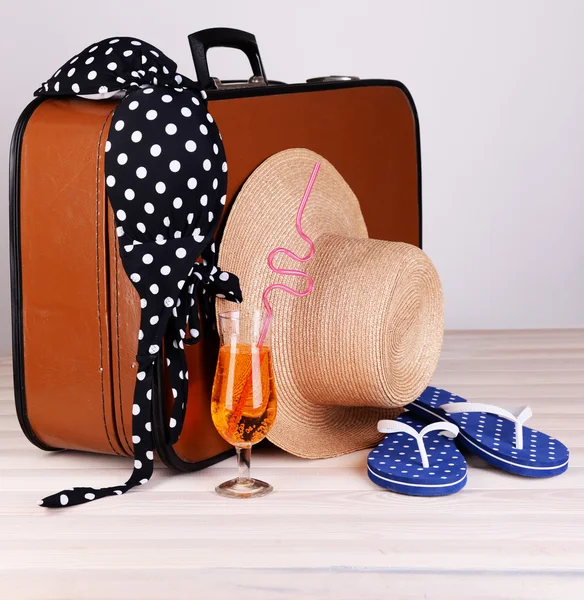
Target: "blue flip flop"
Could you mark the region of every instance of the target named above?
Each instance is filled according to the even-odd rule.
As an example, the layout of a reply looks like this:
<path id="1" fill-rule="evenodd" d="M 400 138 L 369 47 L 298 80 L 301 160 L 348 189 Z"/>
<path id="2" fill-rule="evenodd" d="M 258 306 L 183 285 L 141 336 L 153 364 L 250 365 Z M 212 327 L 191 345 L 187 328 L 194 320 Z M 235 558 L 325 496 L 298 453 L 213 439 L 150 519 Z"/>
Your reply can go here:
<path id="1" fill-rule="evenodd" d="M 458 433 L 458 427 L 451 423 L 437 422 L 429 424 L 418 419 L 408 412 L 394 420 L 383 420 L 378 422 L 378 431 L 388 434 L 382 442 L 369 453 L 368 460 L 368 475 L 373 482 L 380 486 L 402 494 L 421 496 L 440 496 L 454 493 L 463 488 L 467 480 L 466 461 L 452 440 Z"/>
<path id="2" fill-rule="evenodd" d="M 569 452 L 565 445 L 544 433 L 526 427 L 524 423 L 533 414 L 529 407 L 508 410 L 497 406 L 480 403 L 471 403 L 444 390 L 432 387 L 428 387 L 419 398 L 407 407 L 411 413 L 428 422 L 437 422 L 442 421 L 457 425 L 460 430 L 457 442 L 492 465 L 511 473 L 531 477 L 549 477 L 561 474 L 568 468 Z"/>

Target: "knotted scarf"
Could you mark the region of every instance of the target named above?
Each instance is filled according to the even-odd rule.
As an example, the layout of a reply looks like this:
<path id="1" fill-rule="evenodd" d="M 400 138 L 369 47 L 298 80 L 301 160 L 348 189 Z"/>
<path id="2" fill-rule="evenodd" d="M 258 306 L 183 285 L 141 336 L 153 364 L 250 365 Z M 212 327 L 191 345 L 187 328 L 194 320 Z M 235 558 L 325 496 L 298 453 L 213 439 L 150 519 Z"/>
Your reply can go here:
<path id="1" fill-rule="evenodd" d="M 213 238 L 226 200 L 227 164 L 219 130 L 207 109 L 206 94 L 187 78 L 176 73 L 176 65 L 159 50 L 144 41 L 126 37 L 107 39 L 88 47 L 64 65 L 36 91 L 36 95 L 76 95 L 109 97 L 113 94 L 125 95 L 114 111 L 105 148 L 105 180 L 108 197 L 114 212 L 123 267 L 139 294 L 141 306 L 140 328 L 138 333 L 137 372 L 133 406 L 132 435 L 134 450 L 134 470 L 125 484 L 99 489 L 85 487 L 65 490 L 44 498 L 40 504 L 46 507 L 60 507 L 84 503 L 107 496 L 122 494 L 148 481 L 153 474 L 154 446 L 152 431 L 152 400 L 155 365 L 161 356 L 163 343 L 174 402 L 168 425 L 170 443 L 178 441 L 184 419 L 188 390 L 188 374 L 184 345 L 198 342 L 201 327 L 197 299 L 199 291 L 204 299 L 202 313 L 212 309 L 214 296 L 241 301 L 238 277 L 218 269 Z"/>

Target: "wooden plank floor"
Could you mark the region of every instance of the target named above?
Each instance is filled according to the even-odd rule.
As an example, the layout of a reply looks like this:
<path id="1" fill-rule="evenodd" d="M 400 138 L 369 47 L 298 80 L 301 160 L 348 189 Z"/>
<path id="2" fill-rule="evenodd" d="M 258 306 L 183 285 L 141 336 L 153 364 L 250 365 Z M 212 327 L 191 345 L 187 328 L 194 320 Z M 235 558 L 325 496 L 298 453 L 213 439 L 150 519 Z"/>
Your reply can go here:
<path id="1" fill-rule="evenodd" d="M 366 477 L 366 451 L 330 460 L 305 461 L 268 447 L 255 452 L 253 467 L 255 475 L 272 483 L 277 491 L 269 497 L 247 501 L 225 500 L 214 495 L 213 487 L 234 474 L 233 459 L 194 475 L 176 475 L 158 467 L 153 481 L 138 492 L 61 511 L 45 511 L 35 504 L 44 494 L 75 485 L 112 485 L 126 479 L 132 462 L 128 459 L 71 453 L 46 454 L 30 445 L 21 433 L 14 413 L 10 360 L 0 361 L 0 599 L 82 600 L 277 599 L 386 600 L 390 598 L 483 599 L 490 598 L 541 599 L 581 598 L 584 587 L 584 330 L 561 331 L 463 332 L 448 334 L 434 383 L 468 398 L 508 406 L 528 403 L 534 410 L 532 425 L 567 443 L 571 452 L 570 470 L 557 478 L 532 480 L 504 474 L 471 457 L 467 488 L 452 496 L 432 499 L 401 496 L 378 488 Z"/>

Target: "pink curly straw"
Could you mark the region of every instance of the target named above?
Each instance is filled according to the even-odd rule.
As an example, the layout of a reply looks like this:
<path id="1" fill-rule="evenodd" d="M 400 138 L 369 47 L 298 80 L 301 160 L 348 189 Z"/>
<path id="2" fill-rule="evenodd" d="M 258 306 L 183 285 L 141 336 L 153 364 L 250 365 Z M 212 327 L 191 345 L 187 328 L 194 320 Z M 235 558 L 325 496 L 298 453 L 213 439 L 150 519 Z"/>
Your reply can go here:
<path id="1" fill-rule="evenodd" d="M 266 317 L 258 341 L 258 347 L 262 346 L 267 334 L 272 317 L 273 311 L 268 299 L 269 293 L 275 289 L 281 289 L 291 294 L 296 297 L 303 297 L 308 295 L 312 291 L 314 283 L 313 279 L 307 274 L 300 270 L 280 269 L 274 266 L 273 261 L 277 254 L 283 253 L 297 262 L 308 262 L 314 255 L 315 250 L 313 241 L 302 231 L 302 216 L 320 168 L 320 162 L 316 162 L 297 213 L 296 222 L 296 228 L 299 235 L 309 246 L 309 253 L 304 257 L 300 257 L 291 251 L 282 247 L 276 248 L 269 253 L 267 261 L 269 268 L 277 274 L 304 277 L 307 281 L 307 286 L 304 291 L 299 292 L 283 284 L 273 284 L 267 287 L 263 293 L 262 298 L 263 303 L 266 310 Z"/>

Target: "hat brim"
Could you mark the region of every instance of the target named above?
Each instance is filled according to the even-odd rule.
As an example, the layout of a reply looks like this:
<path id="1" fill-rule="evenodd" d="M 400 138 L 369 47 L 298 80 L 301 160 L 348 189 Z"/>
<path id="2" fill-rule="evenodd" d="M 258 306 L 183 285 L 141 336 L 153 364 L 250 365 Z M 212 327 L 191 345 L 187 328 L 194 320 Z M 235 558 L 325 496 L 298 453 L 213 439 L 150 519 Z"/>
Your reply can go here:
<path id="1" fill-rule="evenodd" d="M 367 230 L 357 199 L 347 183 L 327 160 L 310 150 L 294 149 L 275 154 L 258 167 L 247 180 L 234 203 L 225 227 L 219 254 L 219 266 L 238 275 L 244 298 L 242 308 L 262 307 L 262 293 L 272 283 L 281 283 L 301 291 L 306 282 L 297 278 L 275 274 L 267 265 L 267 256 L 274 248 L 283 247 L 303 257 L 309 250 L 297 233 L 295 224 L 299 203 L 316 162 L 321 162 L 321 167 L 303 216 L 302 225 L 304 231 L 313 241 L 326 234 L 358 238 L 368 238 Z M 400 408 L 347 407 L 318 405 L 304 397 L 295 381 L 293 370 L 287 367 L 293 363 L 288 353 L 292 351 L 289 342 L 289 315 L 295 304 L 306 300 L 275 289 L 269 299 L 274 311 L 271 328 L 272 348 L 278 405 L 275 423 L 267 437 L 272 443 L 295 455 L 310 458 L 333 457 L 375 445 L 383 437 L 377 430 L 377 421 L 383 418 L 393 418 L 401 412 Z M 290 259 L 280 256 L 276 261 L 278 267 L 298 269 L 299 265 Z M 217 299 L 217 314 L 231 309 L 233 305 L 224 300 Z"/>

